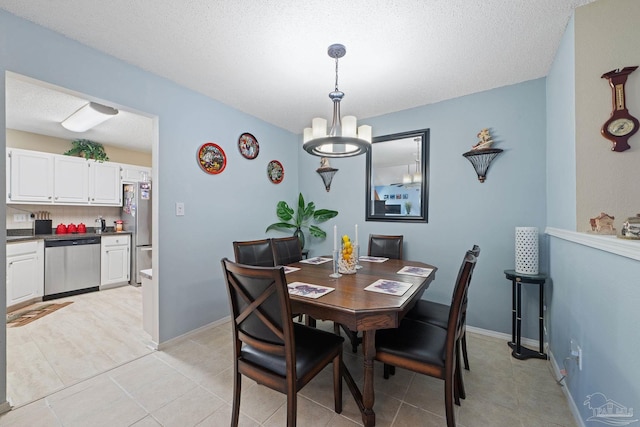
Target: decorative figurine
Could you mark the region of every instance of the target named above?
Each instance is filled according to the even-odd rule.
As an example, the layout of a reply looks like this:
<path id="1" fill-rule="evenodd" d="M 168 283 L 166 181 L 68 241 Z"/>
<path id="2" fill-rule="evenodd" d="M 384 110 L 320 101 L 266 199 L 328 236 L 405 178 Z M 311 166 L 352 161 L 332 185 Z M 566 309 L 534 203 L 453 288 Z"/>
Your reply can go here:
<path id="1" fill-rule="evenodd" d="M 616 230 L 614 227 L 614 221 L 615 217 L 607 214 L 602 211 L 599 216 L 590 219 L 591 232 L 596 234 L 607 235 L 616 235 Z"/>
<path id="2" fill-rule="evenodd" d="M 491 137 L 490 132 L 488 128 L 485 128 L 480 131 L 477 135 L 477 136 L 480 140 L 473 146 L 472 145 L 472 150 L 475 150 L 486 149 L 490 148 L 493 143 L 493 141 Z"/>
<path id="3" fill-rule="evenodd" d="M 634 217 L 629 217 L 623 224 L 620 237 L 625 239 L 640 240 L 640 213 Z"/>

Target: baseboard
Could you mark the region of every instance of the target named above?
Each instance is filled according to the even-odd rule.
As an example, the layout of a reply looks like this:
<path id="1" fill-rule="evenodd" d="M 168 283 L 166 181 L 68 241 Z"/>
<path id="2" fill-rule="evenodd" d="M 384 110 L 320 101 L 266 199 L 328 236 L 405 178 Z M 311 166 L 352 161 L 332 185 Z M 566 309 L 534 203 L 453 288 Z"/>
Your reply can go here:
<path id="1" fill-rule="evenodd" d="M 467 331 L 481 335 L 488 336 L 504 340 L 511 343 L 512 335 L 495 331 L 480 328 L 467 325 L 466 327 Z M 538 348 L 539 342 L 540 341 L 528 338 L 521 338 L 521 344 L 535 348 Z"/>
<path id="2" fill-rule="evenodd" d="M 562 389 L 574 419 L 574 420 L 579 427 L 586 427 L 581 417 L 580 412 L 573 399 L 569 391 L 567 386 L 563 383 Z M 551 362 L 556 380 L 562 378 L 561 370 L 558 365 L 556 360 L 552 352 L 548 351 L 549 358 Z"/>
<path id="3" fill-rule="evenodd" d="M 189 338 L 194 335 L 202 331 L 221 325 L 230 321 L 232 316 L 227 316 L 223 318 L 198 328 L 190 331 L 186 333 L 170 339 L 161 343 L 157 344 L 156 349 L 158 350 L 162 350 L 172 345 L 182 341 Z"/>

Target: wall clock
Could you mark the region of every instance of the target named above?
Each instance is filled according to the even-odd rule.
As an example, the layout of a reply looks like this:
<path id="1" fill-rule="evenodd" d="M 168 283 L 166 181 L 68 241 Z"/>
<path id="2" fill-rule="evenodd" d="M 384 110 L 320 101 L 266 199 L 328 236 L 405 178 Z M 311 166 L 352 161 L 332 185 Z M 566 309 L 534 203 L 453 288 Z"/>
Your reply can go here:
<path id="1" fill-rule="evenodd" d="M 628 76 L 639 67 L 636 66 L 622 68 L 622 70 L 618 69 L 605 73 L 600 77 L 608 79 L 612 92 L 613 109 L 610 117 L 603 125 L 601 131 L 603 137 L 613 142 L 612 151 L 621 152 L 629 149 L 628 139 L 638 131 L 640 124 L 636 118 L 630 115 L 626 107 L 625 92 L 625 84 Z"/>

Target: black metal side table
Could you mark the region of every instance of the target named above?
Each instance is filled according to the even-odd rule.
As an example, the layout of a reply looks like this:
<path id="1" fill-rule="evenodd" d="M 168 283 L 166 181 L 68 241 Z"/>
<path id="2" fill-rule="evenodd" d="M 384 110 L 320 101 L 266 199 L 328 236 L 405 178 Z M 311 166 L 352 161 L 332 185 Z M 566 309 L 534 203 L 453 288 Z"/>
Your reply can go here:
<path id="1" fill-rule="evenodd" d="M 505 277 L 512 282 L 512 340 L 507 344 L 513 349 L 512 356 L 522 360 L 532 358 L 537 358 L 546 360 L 549 357 L 544 352 L 543 344 L 544 312 L 544 287 L 547 277 L 545 274 L 530 275 L 517 273 L 515 270 L 504 270 Z M 529 284 L 535 284 L 539 286 L 539 351 L 532 350 L 521 345 L 521 320 L 522 316 L 521 303 L 521 298 L 522 292 L 521 287 L 522 283 Z"/>

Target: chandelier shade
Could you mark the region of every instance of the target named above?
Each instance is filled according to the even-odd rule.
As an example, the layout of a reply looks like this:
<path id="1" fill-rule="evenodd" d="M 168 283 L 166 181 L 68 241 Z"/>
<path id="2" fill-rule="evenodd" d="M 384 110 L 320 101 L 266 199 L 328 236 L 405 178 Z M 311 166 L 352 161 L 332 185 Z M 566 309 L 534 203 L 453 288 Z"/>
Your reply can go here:
<path id="1" fill-rule="evenodd" d="M 335 59 L 336 67 L 335 89 L 328 95 L 333 103 L 333 114 L 331 126 L 327 132 L 327 120 L 322 118 L 313 118 L 311 128 L 305 128 L 303 134 L 303 149 L 313 155 L 324 157 L 350 157 L 366 153 L 371 145 L 371 127 L 367 125 L 357 126 L 357 120 L 355 116 L 346 116 L 341 119 L 340 110 L 340 103 L 345 94 L 338 89 L 338 59 L 346 55 L 346 47 L 340 44 L 334 44 L 328 47 L 328 55 Z"/>

